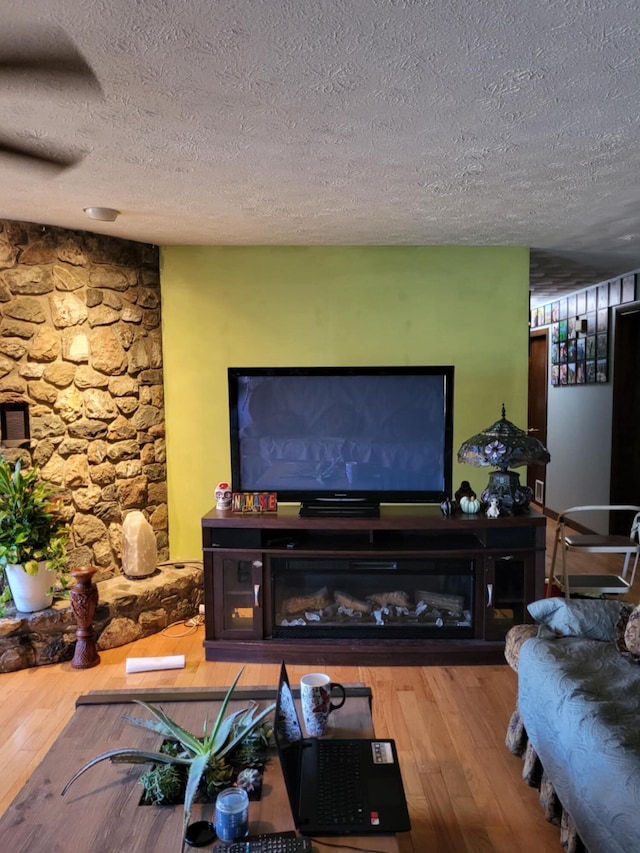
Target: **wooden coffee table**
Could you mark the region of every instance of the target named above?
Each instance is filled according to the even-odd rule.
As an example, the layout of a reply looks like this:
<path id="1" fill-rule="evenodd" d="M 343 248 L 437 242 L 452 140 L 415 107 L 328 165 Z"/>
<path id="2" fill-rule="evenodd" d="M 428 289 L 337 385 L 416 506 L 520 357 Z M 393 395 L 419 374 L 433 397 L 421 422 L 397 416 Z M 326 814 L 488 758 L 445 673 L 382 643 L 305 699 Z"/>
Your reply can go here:
<path id="1" fill-rule="evenodd" d="M 225 690 L 195 689 L 92 692 L 78 698 L 74 715 L 0 820 L 0 850 L 27 853 L 67 853 L 71 849 L 91 853 L 173 853 L 190 848 L 183 844 L 183 806 L 140 806 L 142 788 L 138 781 L 145 767 L 102 762 L 85 772 L 62 798 L 61 792 L 65 784 L 84 763 L 101 753 L 117 747 L 135 747 L 158 750 L 160 737 L 123 721 L 123 715 L 146 716 L 146 712 L 133 703 L 133 698 L 160 705 L 171 717 L 196 734 L 201 732 L 206 717 L 210 728 L 218 712 Z M 265 772 L 262 800 L 250 803 L 250 833 L 254 834 L 295 829 L 277 755 L 275 750 Z M 347 700 L 343 708 L 332 713 L 329 737 L 373 737 L 370 689 L 360 685 L 347 685 Z M 244 706 L 249 699 L 257 699 L 263 706 L 275 700 L 275 689 L 266 687 L 237 688 L 227 711 Z M 358 838 L 350 836 L 347 843 L 356 848 L 375 848 L 386 853 L 396 853 L 399 848 L 394 836 L 371 836 Z M 212 820 L 212 804 L 196 804 L 192 810 L 191 820 Z M 327 853 L 335 848 L 324 845 L 321 839 L 313 842 L 314 849 Z"/>

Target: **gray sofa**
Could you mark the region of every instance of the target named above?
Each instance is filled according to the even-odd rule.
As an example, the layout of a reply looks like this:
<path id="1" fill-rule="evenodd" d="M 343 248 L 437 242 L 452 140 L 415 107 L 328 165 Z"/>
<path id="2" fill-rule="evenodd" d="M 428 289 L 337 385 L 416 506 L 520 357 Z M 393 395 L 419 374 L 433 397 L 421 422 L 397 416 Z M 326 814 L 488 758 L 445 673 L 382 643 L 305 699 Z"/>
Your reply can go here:
<path id="1" fill-rule="evenodd" d="M 548 598 L 528 606 L 537 625 L 516 626 L 508 634 L 505 652 L 508 661 L 518 674 L 518 701 L 507 733 L 507 745 L 513 753 L 524 757 L 523 775 L 528 783 L 539 787 L 547 818 L 561 826 L 561 841 L 568 853 L 627 853 L 640 849 L 640 666 L 635 641 L 640 623 L 640 614 L 630 605 L 608 600 Z"/>

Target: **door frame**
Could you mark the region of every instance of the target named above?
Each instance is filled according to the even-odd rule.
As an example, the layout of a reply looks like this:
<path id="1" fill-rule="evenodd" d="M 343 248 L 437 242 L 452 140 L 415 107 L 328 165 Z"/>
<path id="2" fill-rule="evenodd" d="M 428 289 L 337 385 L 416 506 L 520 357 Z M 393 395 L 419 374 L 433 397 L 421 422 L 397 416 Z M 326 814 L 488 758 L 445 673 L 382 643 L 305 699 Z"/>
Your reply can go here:
<path id="1" fill-rule="evenodd" d="M 548 327 L 539 328 L 530 329 L 529 336 L 528 400 L 528 429 L 531 430 L 541 425 L 532 423 L 533 398 L 532 393 L 533 388 L 542 389 L 542 419 L 544 423 L 543 434 L 537 436 L 546 447 L 546 440 L 548 421 L 549 345 L 549 338 Z M 546 466 L 537 465 L 527 467 L 527 484 L 532 490 L 535 502 L 543 509 L 546 501 Z M 534 362 L 531 357 L 531 350 L 533 340 L 536 346 L 543 342 L 543 357 Z M 542 484 L 542 495 L 535 494 L 538 490 L 538 483 Z M 540 400 L 536 399 L 536 409 L 540 409 Z"/>
<path id="2" fill-rule="evenodd" d="M 640 480 L 639 462 L 640 452 L 637 448 L 638 420 L 640 405 L 640 394 L 637 390 L 637 372 L 640 361 L 640 302 L 636 301 L 615 307 L 613 314 L 613 353 L 612 398 L 611 451 L 610 497 L 611 504 L 640 504 L 640 496 L 637 491 Z M 611 533 L 628 533 L 627 519 L 613 517 L 621 514 L 611 514 Z M 634 447 L 630 448 L 629 443 L 634 442 Z"/>

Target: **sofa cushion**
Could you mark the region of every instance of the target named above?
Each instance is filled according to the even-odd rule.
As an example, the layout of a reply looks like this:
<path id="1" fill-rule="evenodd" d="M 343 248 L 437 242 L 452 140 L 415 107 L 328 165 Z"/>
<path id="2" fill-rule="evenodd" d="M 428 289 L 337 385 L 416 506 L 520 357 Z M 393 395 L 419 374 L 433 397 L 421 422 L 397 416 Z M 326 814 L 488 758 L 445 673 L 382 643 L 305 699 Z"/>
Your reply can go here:
<path id="1" fill-rule="evenodd" d="M 557 597 L 550 597 L 530 603 L 527 608 L 530 614 L 538 624 L 550 628 L 557 636 L 570 637 L 581 637 L 594 640 L 611 641 L 615 640 L 616 625 L 621 611 L 621 601 L 598 599 L 568 599 Z"/>

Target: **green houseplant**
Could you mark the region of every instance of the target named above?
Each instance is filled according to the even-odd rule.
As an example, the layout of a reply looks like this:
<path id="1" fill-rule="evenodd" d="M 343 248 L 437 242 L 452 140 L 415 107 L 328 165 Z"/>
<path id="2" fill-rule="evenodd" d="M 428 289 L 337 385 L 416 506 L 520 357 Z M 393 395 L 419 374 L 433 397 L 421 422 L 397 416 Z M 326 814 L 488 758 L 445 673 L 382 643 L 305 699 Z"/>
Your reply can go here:
<path id="1" fill-rule="evenodd" d="M 0 456 L 0 569 L 3 573 L 5 582 L 0 598 L 0 612 L 9 599 L 13 598 L 18 610 L 37 610 L 49 606 L 51 602 L 50 590 L 64 571 L 66 565 L 68 534 L 66 513 L 61 499 L 56 493 L 54 487 L 41 478 L 37 466 L 23 472 L 21 458 L 12 464 Z M 29 582 L 29 578 L 39 585 L 39 592 L 23 592 L 17 587 L 24 581 Z"/>
<path id="2" fill-rule="evenodd" d="M 203 737 L 196 736 L 169 717 L 161 708 L 139 700 L 132 700 L 148 711 L 156 719 L 150 720 L 124 715 L 126 721 L 162 736 L 168 743 L 157 752 L 133 748 L 115 748 L 97 756 L 81 767 L 66 784 L 62 792 L 63 796 L 78 778 L 97 763 L 107 760 L 118 763 L 151 764 L 155 774 L 152 782 L 148 773 L 140 780 L 147 794 L 151 788 L 161 789 L 158 796 L 147 802 L 160 803 L 172 802 L 167 793 L 172 787 L 176 789 L 184 788 L 184 830 L 188 826 L 192 805 L 203 792 L 207 799 L 215 799 L 216 792 L 233 784 L 234 770 L 234 754 L 241 760 L 237 763 L 249 767 L 252 759 L 236 755 L 251 748 L 251 742 L 258 738 L 266 744 L 270 726 L 265 727 L 265 718 L 275 709 L 275 702 L 260 711 L 253 701 L 249 706 L 225 715 L 227 707 L 243 670 L 241 668 L 227 692 L 211 729 L 208 733 L 205 719 Z M 177 774 L 180 770 L 187 776 L 182 786 Z"/>

